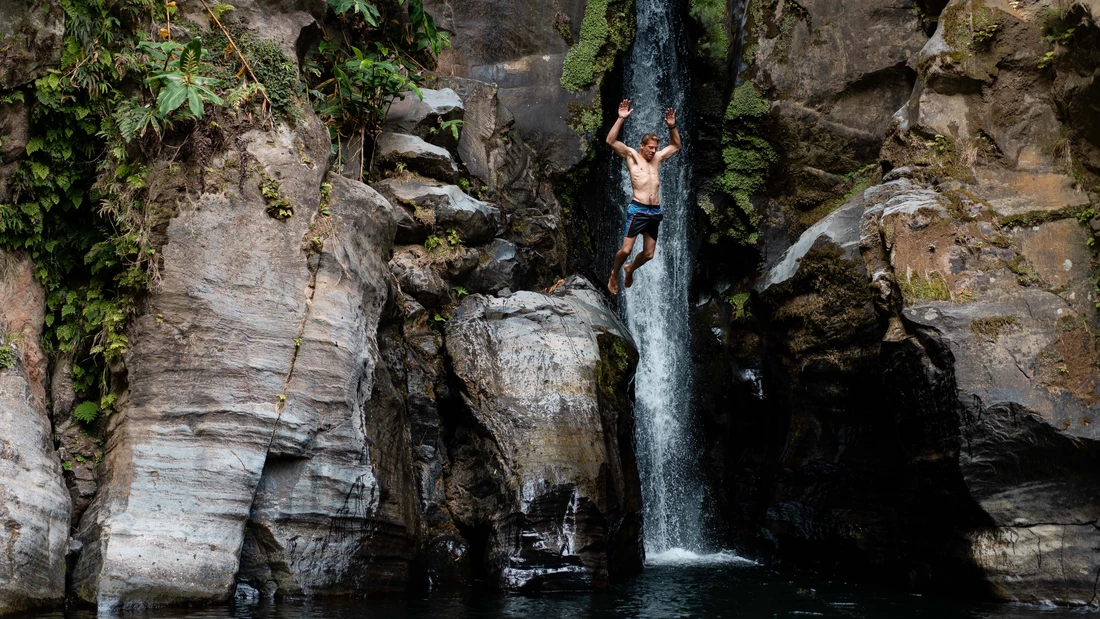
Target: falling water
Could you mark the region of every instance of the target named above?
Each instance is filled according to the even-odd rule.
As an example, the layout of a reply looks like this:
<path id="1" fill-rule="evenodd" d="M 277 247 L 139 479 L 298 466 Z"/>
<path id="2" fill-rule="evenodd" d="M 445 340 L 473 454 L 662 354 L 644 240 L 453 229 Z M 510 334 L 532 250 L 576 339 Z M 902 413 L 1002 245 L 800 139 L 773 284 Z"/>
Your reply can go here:
<path id="1" fill-rule="evenodd" d="M 667 144 L 664 110 L 670 107 L 679 110 L 678 124 L 684 146 L 678 155 L 661 165 L 661 203 L 664 216 L 654 259 L 637 272 L 633 287 L 623 291 L 622 307 L 627 324 L 639 347 L 640 358 L 635 387 L 638 456 L 645 503 L 645 548 L 650 557 L 678 548 L 702 553 L 708 546 L 702 523 L 703 490 L 697 470 L 699 449 L 693 436 L 691 399 L 693 390 L 688 315 L 688 293 L 694 257 L 689 236 L 694 201 L 691 189 L 691 135 L 689 102 L 690 78 L 687 67 L 679 64 L 686 54 L 679 28 L 679 3 L 666 0 L 637 0 L 638 31 L 630 62 L 626 69 L 624 97 L 631 99 L 634 111 L 625 124 L 622 140 L 637 149 L 641 136 L 650 131 L 662 136 L 661 148 Z M 631 194 L 628 172 L 622 167 L 623 209 Z M 643 245 L 639 237 L 635 251 Z"/>

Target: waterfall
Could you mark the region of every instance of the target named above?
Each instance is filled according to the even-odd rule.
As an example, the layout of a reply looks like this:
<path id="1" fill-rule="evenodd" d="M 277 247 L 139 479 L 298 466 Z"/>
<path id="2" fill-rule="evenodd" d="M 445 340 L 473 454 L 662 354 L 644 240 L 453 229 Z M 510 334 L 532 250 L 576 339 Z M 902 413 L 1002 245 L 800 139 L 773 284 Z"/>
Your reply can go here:
<path id="1" fill-rule="evenodd" d="M 698 470 L 700 449 L 693 434 L 691 338 L 688 311 L 688 295 L 694 258 L 690 233 L 694 212 L 691 171 L 690 72 L 681 62 L 687 55 L 680 28 L 680 3 L 663 0 L 637 0 L 638 31 L 624 79 L 624 97 L 632 100 L 633 114 L 627 119 L 621 140 L 637 150 L 642 135 L 652 131 L 662 137 L 661 148 L 668 144 L 664 110 L 671 106 L 679 111 L 678 124 L 682 139 L 682 151 L 661 165 L 661 204 L 664 215 L 654 259 L 637 272 L 632 289 L 622 289 L 621 310 L 639 348 L 640 360 L 635 382 L 638 459 L 645 505 L 645 549 L 650 557 L 677 548 L 701 552 L 709 546 L 702 519 L 703 488 Z M 623 196 L 619 203 L 624 211 L 632 190 L 625 164 L 621 173 Z M 643 246 L 640 236 L 635 246 L 635 253 Z"/>

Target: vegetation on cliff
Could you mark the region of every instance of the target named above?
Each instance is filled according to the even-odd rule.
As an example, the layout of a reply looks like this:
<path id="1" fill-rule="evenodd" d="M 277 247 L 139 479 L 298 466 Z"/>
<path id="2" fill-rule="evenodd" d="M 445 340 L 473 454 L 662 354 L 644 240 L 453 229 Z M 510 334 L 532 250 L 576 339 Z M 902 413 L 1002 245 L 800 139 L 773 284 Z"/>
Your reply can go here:
<path id="1" fill-rule="evenodd" d="M 173 0 L 75 0 L 64 2 L 65 34 L 61 65 L 25 87 L 0 93 L 0 102 L 30 107 L 31 135 L 22 164 L 12 180 L 13 200 L 0 206 L 0 248 L 27 251 L 36 263 L 36 275 L 48 290 L 44 349 L 73 357 L 74 387 L 86 403 L 76 408 L 81 421 L 92 422 L 113 405 L 106 367 L 121 360 L 129 343 L 124 329 L 138 310 L 141 296 L 158 278 L 160 239 L 174 210 L 150 190 L 151 175 L 159 164 L 168 174 L 185 173 L 189 189 L 202 191 L 211 155 L 249 128 L 295 121 L 307 100 L 336 133 L 354 126 L 376 131 L 390 99 L 413 87 L 424 64 L 447 43 L 418 0 L 343 0 L 330 2 L 330 21 L 340 26 L 315 49 L 305 70 L 313 78 L 308 87 L 299 80 L 297 63 L 275 42 L 258 40 L 233 18 L 233 6 L 223 3 L 204 5 L 203 24 L 181 17 Z"/>

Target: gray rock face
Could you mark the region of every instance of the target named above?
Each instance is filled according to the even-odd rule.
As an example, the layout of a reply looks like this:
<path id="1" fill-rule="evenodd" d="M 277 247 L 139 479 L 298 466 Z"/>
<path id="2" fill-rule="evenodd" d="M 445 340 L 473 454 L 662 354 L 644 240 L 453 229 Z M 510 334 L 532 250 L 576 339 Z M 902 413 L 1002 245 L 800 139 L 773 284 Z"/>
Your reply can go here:
<path id="1" fill-rule="evenodd" d="M 62 481 L 61 465 L 54 450 L 45 399 L 46 361 L 39 347 L 45 308 L 45 292 L 33 277 L 33 264 L 29 258 L 0 250 L 0 351 L 0 425 L 4 430 L 0 440 L 0 542 L 3 546 L 5 560 L 0 562 L 0 614 L 9 614 L 62 603 L 65 592 L 65 565 L 71 505 L 68 491 Z"/>
<path id="2" fill-rule="evenodd" d="M 442 74 L 462 77 L 498 85 L 500 101 L 514 113 L 518 132 L 561 173 L 581 160 L 587 145 L 565 121 L 570 103 L 590 104 L 596 93 L 592 90 L 573 95 L 560 86 L 563 63 L 571 42 L 562 37 L 559 24 L 569 29 L 572 41 L 578 38 L 587 0 L 568 0 L 552 3 L 534 1 L 478 0 L 459 2 L 452 0 L 427 0 L 424 5 L 439 27 L 452 33 L 453 46 L 440 56 L 438 70 Z"/>
<path id="3" fill-rule="evenodd" d="M 0 4 L 0 38 L 4 43 L 0 50 L 0 90 L 6 90 L 23 85 L 45 74 L 47 70 L 58 64 L 61 57 L 64 28 L 64 13 L 58 1 L 40 2 L 30 0 L 14 0 Z"/>
<path id="4" fill-rule="evenodd" d="M 519 291 L 507 298 L 468 296 L 446 326 L 447 346 L 463 403 L 449 448 L 452 464 L 447 483 L 450 512 L 468 539 L 486 539 L 486 568 L 494 581 L 508 589 L 583 589 L 605 585 L 609 578 L 640 569 L 640 492 L 632 447 L 633 424 L 626 389 L 637 358 L 628 334 L 591 285 L 575 276 L 550 295 Z"/>
<path id="5" fill-rule="evenodd" d="M 380 320 L 394 293 L 384 258 L 394 234 L 390 203 L 365 185 L 339 177 L 331 177 L 330 220 L 322 222 L 333 227 L 322 252 L 310 262 L 315 275 L 309 311 L 285 391 L 286 398 L 251 509 L 239 579 L 259 589 L 274 580 L 281 595 L 385 592 L 404 588 L 415 535 L 415 486 L 410 470 L 410 442 L 403 408 L 377 374 L 385 371 L 376 339 Z"/>
<path id="6" fill-rule="evenodd" d="M 412 217 L 404 219 L 406 227 L 398 237 L 398 242 L 423 241 L 429 229 L 435 230 L 437 234 L 446 235 L 447 231 L 453 229 L 464 244 L 478 244 L 489 240 L 498 234 L 501 224 L 501 212 L 496 206 L 471 197 L 456 186 L 410 179 L 406 180 L 389 179 L 375 184 L 376 189 L 392 201 L 394 205 L 404 209 Z"/>
<path id="7" fill-rule="evenodd" d="M 401 487 L 399 458 L 383 464 L 384 455 L 367 448 L 372 435 L 390 426 L 368 421 L 377 346 L 371 330 L 389 294 L 384 262 L 393 225 L 387 202 L 369 188 L 334 178 L 330 219 L 318 214 L 318 198 L 325 169 L 312 163 L 328 158 L 327 132 L 310 116 L 293 131 L 251 132 L 244 136 L 246 157 L 278 183 L 296 215 L 282 222 L 266 216 L 260 176 L 253 172 L 238 186 L 235 173 L 224 194 L 202 194 L 183 204 L 168 227 L 161 286 L 151 297 L 149 311 L 134 322 L 127 358 L 129 391 L 120 399 L 120 412 L 110 418 L 103 486 L 78 531 L 84 547 L 74 574 L 75 593 L 103 609 L 228 600 L 236 580 L 248 525 L 250 544 L 263 544 L 262 552 L 244 553 L 255 573 L 274 564 L 285 566 L 265 577 L 290 591 L 344 590 L 363 580 L 383 587 L 401 581 L 409 483 Z M 362 554 L 347 553 L 349 540 L 369 529 L 386 529 L 373 544 L 353 544 Z M 363 556 L 376 551 L 388 558 L 374 570 L 360 569 Z M 380 443 L 401 450 L 399 436 Z M 216 170 L 238 153 L 222 154 Z"/>
<path id="8" fill-rule="evenodd" d="M 418 137 L 410 135 L 384 132 L 376 138 L 377 163 L 384 167 L 395 168 L 400 164 L 405 166 L 409 170 L 445 180 L 457 180 L 459 171 L 450 153 L 445 149 L 428 143 Z"/>

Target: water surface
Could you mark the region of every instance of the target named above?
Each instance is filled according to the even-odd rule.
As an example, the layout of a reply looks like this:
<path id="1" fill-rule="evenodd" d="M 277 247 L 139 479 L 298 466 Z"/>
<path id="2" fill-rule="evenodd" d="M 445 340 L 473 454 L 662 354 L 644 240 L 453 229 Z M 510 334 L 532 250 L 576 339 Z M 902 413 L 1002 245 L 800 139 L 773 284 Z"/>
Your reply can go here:
<path id="1" fill-rule="evenodd" d="M 165 611 L 138 616 L 163 618 L 308 619 L 408 618 L 413 619 L 514 618 L 518 619 L 627 618 L 757 618 L 932 619 L 1100 619 L 1097 609 L 1075 609 L 999 604 L 972 604 L 905 594 L 869 586 L 803 577 L 785 576 L 727 553 L 698 557 L 687 552 L 674 550 L 652 558 L 643 575 L 596 594 L 562 594 L 527 597 L 508 595 L 432 595 L 407 598 L 242 604 L 185 611 Z M 39 614 L 40 619 L 92 619 L 92 612 Z"/>

